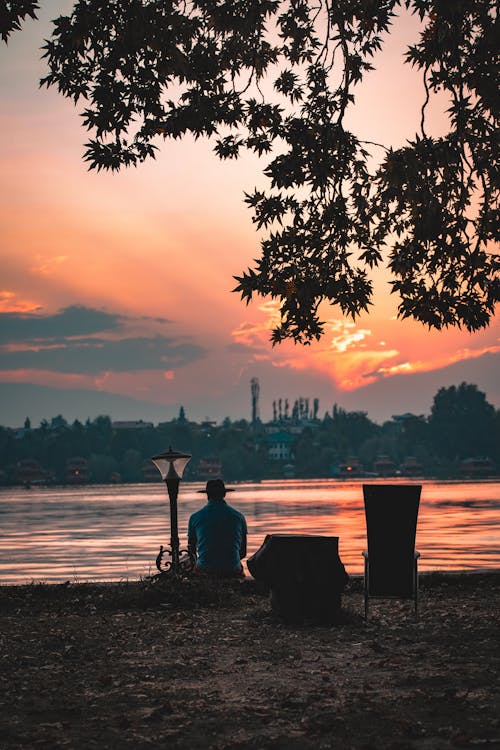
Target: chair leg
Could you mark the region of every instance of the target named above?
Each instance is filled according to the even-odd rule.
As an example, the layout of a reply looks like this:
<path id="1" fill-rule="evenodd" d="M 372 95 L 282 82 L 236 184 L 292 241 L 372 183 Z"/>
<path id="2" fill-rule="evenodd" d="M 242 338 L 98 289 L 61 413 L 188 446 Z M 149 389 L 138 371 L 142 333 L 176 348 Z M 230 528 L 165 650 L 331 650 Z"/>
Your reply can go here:
<path id="1" fill-rule="evenodd" d="M 369 607 L 368 585 L 369 563 L 366 556 L 364 559 L 364 617 L 366 621 L 368 619 Z"/>
<path id="2" fill-rule="evenodd" d="M 414 570 L 414 597 L 415 619 L 417 622 L 419 618 L 418 611 L 419 582 L 418 573 L 418 561 L 415 557 Z"/>

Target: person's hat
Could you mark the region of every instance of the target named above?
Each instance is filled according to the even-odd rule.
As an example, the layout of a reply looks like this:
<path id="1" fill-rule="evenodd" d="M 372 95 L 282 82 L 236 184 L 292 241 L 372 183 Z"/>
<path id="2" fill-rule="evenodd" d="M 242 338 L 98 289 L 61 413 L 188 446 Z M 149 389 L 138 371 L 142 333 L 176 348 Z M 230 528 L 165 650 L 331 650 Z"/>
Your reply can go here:
<path id="1" fill-rule="evenodd" d="M 198 493 L 206 493 L 209 497 L 213 496 L 217 497 L 224 496 L 225 493 L 235 491 L 231 488 L 226 488 L 224 483 L 222 479 L 209 479 L 206 484 L 206 488 L 198 491 Z"/>

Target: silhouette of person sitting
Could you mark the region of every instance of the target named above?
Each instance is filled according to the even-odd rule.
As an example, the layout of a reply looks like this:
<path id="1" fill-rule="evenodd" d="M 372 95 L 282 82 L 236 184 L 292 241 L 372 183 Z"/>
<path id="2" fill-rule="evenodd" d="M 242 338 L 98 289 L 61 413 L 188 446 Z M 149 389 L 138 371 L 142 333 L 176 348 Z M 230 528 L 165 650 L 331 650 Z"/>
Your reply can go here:
<path id="1" fill-rule="evenodd" d="M 240 560 L 246 556 L 247 534 L 247 527 L 244 515 L 226 503 L 225 498 L 226 493 L 234 490 L 225 487 L 224 482 L 220 479 L 212 479 L 207 481 L 205 490 L 198 491 L 207 494 L 208 502 L 203 508 L 191 515 L 188 526 L 188 546 L 190 553 L 197 556 L 195 572 L 223 577 L 242 576 L 244 571 Z"/>

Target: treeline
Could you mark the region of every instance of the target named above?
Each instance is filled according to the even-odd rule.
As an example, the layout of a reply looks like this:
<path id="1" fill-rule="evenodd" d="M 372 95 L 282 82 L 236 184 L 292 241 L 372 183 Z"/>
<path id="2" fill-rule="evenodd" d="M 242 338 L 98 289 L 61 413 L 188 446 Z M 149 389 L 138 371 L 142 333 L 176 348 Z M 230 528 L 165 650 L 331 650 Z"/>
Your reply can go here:
<path id="1" fill-rule="evenodd" d="M 9 485 L 23 483 L 22 467 L 39 466 L 39 481 L 62 483 L 68 482 L 68 462 L 76 458 L 83 459 L 86 474 L 79 479 L 97 483 L 114 481 L 133 482 L 161 480 L 150 460 L 152 455 L 169 447 L 191 453 L 193 457 L 184 478 L 205 480 L 210 473 L 220 471 L 227 481 L 255 480 L 286 475 L 304 478 L 338 476 L 350 469 L 359 472 L 376 473 L 383 457 L 389 473 L 413 464 L 416 474 L 437 477 L 456 477 L 466 475 L 469 464 L 471 474 L 498 475 L 500 471 L 500 410 L 496 410 L 474 384 L 464 384 L 440 389 L 434 398 L 429 416 L 403 415 L 378 426 L 365 412 L 348 412 L 335 405 L 322 419 L 275 413 L 273 422 L 252 424 L 244 420 L 197 424 L 187 420 L 182 407 L 178 418 L 158 425 L 114 423 L 105 415 L 81 424 L 78 420 L 69 425 L 61 415 L 32 428 L 28 417 L 21 431 L 0 427 L 0 484 Z M 278 434 L 287 438 L 289 454 L 279 459 L 273 458 L 270 446 Z M 31 478 L 37 480 L 36 469 Z"/>

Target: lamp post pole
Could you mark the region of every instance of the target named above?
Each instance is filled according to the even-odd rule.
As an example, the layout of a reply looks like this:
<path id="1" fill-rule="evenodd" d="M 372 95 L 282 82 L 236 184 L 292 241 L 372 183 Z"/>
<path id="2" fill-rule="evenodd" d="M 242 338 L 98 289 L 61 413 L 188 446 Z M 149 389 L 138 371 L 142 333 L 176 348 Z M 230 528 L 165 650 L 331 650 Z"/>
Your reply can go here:
<path id="1" fill-rule="evenodd" d="M 180 481 L 186 466 L 192 455 L 172 450 L 170 446 L 168 451 L 154 456 L 151 459 L 158 469 L 166 485 L 170 504 L 170 548 L 165 549 L 162 544 L 156 560 L 156 566 L 160 575 L 167 572 L 175 575 L 180 572 L 180 559 L 181 553 L 178 532 L 178 516 L 177 501 Z M 164 563 L 162 558 L 167 554 L 171 559 Z M 192 563 L 191 555 L 186 551 Z"/>
<path id="2" fill-rule="evenodd" d="M 173 463 L 171 463 L 165 481 L 170 503 L 170 516 L 171 538 L 170 542 L 171 550 L 171 568 L 173 572 L 177 572 L 179 567 L 179 550 L 180 546 L 178 532 L 178 516 L 177 501 L 180 479 L 174 467 Z"/>

